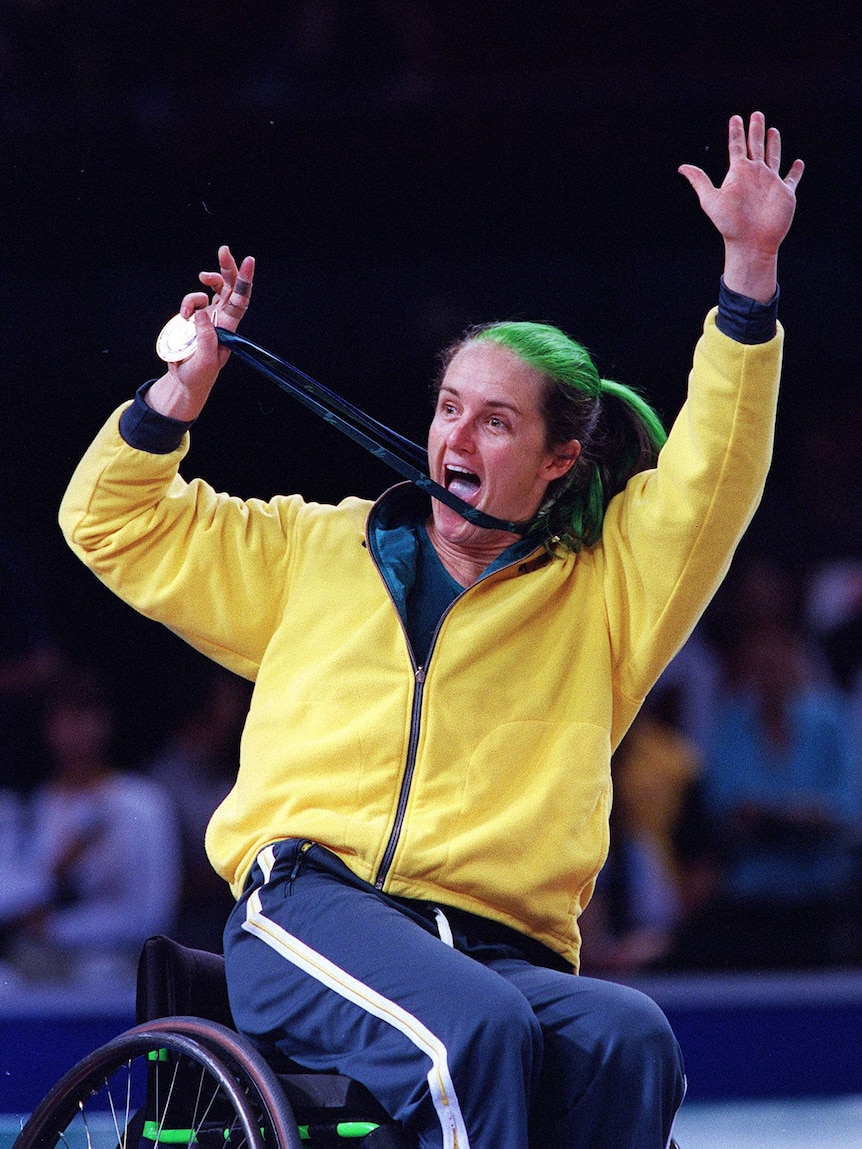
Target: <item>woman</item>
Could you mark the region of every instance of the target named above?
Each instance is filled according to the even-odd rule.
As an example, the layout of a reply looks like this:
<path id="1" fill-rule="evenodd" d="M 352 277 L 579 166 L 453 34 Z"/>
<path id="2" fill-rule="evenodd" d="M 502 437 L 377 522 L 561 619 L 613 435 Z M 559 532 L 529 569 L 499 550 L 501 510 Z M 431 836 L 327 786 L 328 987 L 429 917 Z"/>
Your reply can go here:
<path id="1" fill-rule="evenodd" d="M 196 325 L 197 349 L 111 418 L 75 473 L 60 515 L 71 547 L 119 594 L 255 684 L 237 784 L 209 823 L 208 855 L 239 898 L 224 937 L 232 1009 L 241 1030 L 315 1068 L 336 1068 L 363 1081 L 423 1145 L 524 1147 L 529 1137 L 564 1146 L 664 1146 L 684 1088 L 680 1054 L 666 1021 L 652 1001 L 626 988 L 572 976 L 580 951 L 577 921 L 607 852 L 611 754 L 651 686 L 709 601 L 757 502 L 768 466 L 781 347 L 775 316 L 777 250 L 792 221 L 800 161 L 781 179 L 779 135 L 755 112 L 747 133 L 739 116 L 729 122 L 730 171 L 719 189 L 698 168 L 682 168 L 726 242 L 720 311 L 710 316 L 696 354 L 688 401 L 654 469 L 644 470 L 660 441 L 655 419 L 631 395 L 571 366 L 584 352 L 557 332 L 494 324 L 453 349 L 445 369 L 428 444 L 432 478 L 504 526 L 479 527 L 401 484 L 372 505 L 355 498 L 324 508 L 294 496 L 244 504 L 177 475 L 190 427 L 227 358 L 212 321 L 235 331 L 249 303 L 254 264 L 220 248 L 220 266 L 180 308 Z M 556 430 L 548 420 L 555 387 L 578 410 Z"/>

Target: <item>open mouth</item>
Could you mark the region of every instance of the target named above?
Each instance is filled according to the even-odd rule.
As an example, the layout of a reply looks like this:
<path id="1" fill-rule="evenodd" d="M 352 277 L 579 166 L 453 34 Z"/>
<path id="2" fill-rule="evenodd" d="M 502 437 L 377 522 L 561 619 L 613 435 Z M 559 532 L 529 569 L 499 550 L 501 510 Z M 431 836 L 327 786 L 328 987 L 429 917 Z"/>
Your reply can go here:
<path id="1" fill-rule="evenodd" d="M 481 482 L 479 476 L 466 468 L 455 465 L 447 465 L 444 472 L 445 486 L 450 492 L 468 503 L 473 503 L 477 497 Z"/>

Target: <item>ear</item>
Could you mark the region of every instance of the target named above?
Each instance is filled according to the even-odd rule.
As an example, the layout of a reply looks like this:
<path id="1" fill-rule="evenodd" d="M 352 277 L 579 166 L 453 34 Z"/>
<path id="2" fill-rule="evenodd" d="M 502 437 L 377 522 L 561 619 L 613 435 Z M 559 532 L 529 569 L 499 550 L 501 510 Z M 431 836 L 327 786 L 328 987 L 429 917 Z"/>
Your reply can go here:
<path id="1" fill-rule="evenodd" d="M 573 439 L 567 442 L 558 444 L 553 448 L 552 453 L 548 455 L 542 469 L 542 477 L 549 483 L 564 476 L 576 462 L 581 452 L 581 444 L 579 440 Z"/>

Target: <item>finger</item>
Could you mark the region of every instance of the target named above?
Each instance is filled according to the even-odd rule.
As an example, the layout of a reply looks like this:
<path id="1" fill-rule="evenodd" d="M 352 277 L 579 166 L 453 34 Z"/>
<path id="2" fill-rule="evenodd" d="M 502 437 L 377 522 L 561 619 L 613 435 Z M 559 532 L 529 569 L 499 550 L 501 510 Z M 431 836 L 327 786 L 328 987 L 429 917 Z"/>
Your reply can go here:
<path id="1" fill-rule="evenodd" d="M 213 317 L 208 311 L 201 309 L 194 313 L 193 318 L 195 325 L 196 348 L 195 357 L 201 363 L 211 360 L 221 360 L 222 356 L 213 324 Z"/>
<path id="2" fill-rule="evenodd" d="M 221 245 L 218 251 L 219 267 L 220 273 L 227 284 L 232 287 L 238 273 L 237 265 L 228 245 Z"/>
<path id="3" fill-rule="evenodd" d="M 805 165 L 801 159 L 796 159 L 793 163 L 784 181 L 786 185 L 792 189 L 796 188 L 803 174 Z"/>
<path id="4" fill-rule="evenodd" d="M 747 154 L 750 159 L 760 161 L 764 160 L 765 118 L 761 112 L 753 112 L 750 118 L 749 125 Z"/>
<path id="5" fill-rule="evenodd" d="M 728 126 L 728 151 L 730 161 L 745 159 L 747 155 L 747 149 L 744 123 L 741 116 L 735 115 L 730 118 Z"/>
<path id="6" fill-rule="evenodd" d="M 208 307 L 210 302 L 208 295 L 203 292 L 192 292 L 184 296 L 181 302 L 180 309 L 180 313 L 183 317 L 188 319 L 196 312 L 204 309 Z"/>
<path id="7" fill-rule="evenodd" d="M 202 283 L 212 291 L 211 306 L 217 309 L 221 300 L 229 291 L 221 274 L 216 272 L 201 272 L 198 277 Z"/>
<path id="8" fill-rule="evenodd" d="M 250 282 L 238 276 L 235 283 L 228 295 L 219 304 L 220 310 L 229 309 L 233 312 L 243 312 L 248 309 L 252 286 Z"/>
<path id="9" fill-rule="evenodd" d="M 779 130 L 771 126 L 767 131 L 766 138 L 765 160 L 768 166 L 773 170 L 777 172 L 780 168 L 781 148 L 781 142 Z"/>
<path id="10" fill-rule="evenodd" d="M 212 383 L 225 358 L 219 345 L 209 310 L 205 308 L 198 308 L 189 316 L 194 326 L 195 341 L 193 354 L 181 361 L 168 363 L 168 371 L 173 377 L 181 379 L 195 388 L 204 382 L 208 388 Z"/>
<path id="11" fill-rule="evenodd" d="M 213 294 L 213 299 L 210 300 L 211 307 L 217 308 L 221 301 L 222 297 L 230 288 L 225 288 L 224 279 L 219 271 L 202 271 L 198 277 L 203 286 L 208 287 Z"/>
<path id="12" fill-rule="evenodd" d="M 255 260 L 253 256 L 248 256 L 243 259 L 238 272 L 239 275 L 250 283 L 253 281 L 255 269 Z"/>
<path id="13" fill-rule="evenodd" d="M 684 164 L 678 168 L 678 172 L 683 175 L 692 187 L 697 195 L 701 203 L 715 188 L 707 174 L 701 169 L 693 165 Z"/>
<path id="14" fill-rule="evenodd" d="M 237 271 L 229 290 L 225 285 L 226 297 L 223 295 L 219 303 L 219 325 L 235 329 L 250 304 L 255 264 L 253 257 L 246 257 Z"/>
<path id="15" fill-rule="evenodd" d="M 224 287 L 224 276 L 219 272 L 200 272 L 198 278 L 203 284 L 218 292 Z"/>

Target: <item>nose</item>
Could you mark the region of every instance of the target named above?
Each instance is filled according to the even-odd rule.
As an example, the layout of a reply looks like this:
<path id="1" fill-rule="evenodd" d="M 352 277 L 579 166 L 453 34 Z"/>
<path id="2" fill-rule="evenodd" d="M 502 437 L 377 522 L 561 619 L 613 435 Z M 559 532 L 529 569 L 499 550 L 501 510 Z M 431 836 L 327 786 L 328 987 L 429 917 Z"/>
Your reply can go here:
<path id="1" fill-rule="evenodd" d="M 451 449 L 466 452 L 473 451 L 473 437 L 470 421 L 464 418 L 458 420 L 450 426 L 446 438 L 447 446 Z"/>

